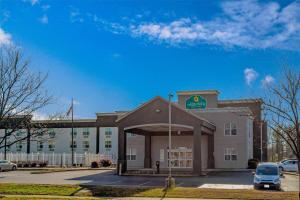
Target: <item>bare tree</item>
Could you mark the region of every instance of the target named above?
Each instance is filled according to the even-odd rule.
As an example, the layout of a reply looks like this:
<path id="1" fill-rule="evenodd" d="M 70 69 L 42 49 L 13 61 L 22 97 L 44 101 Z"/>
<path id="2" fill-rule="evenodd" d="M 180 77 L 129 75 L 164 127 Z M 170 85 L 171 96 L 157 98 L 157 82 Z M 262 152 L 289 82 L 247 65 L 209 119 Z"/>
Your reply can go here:
<path id="1" fill-rule="evenodd" d="M 45 131 L 44 124 L 36 123 L 32 123 L 31 120 L 32 116 L 39 110 L 49 104 L 52 98 L 47 92 L 47 91 L 43 86 L 47 76 L 40 73 L 32 73 L 29 69 L 29 61 L 23 58 L 19 49 L 12 46 L 2 46 L 0 49 L 0 129 L 5 129 L 5 134 L 0 135 L 0 149 L 5 148 L 21 141 L 31 138 L 36 135 L 41 134 L 41 132 Z M 21 135 L 17 134 L 22 130 L 28 130 L 26 134 Z M 7 138 L 10 138 L 10 142 L 7 144 Z"/>
<path id="2" fill-rule="evenodd" d="M 293 71 L 288 68 L 284 68 L 281 80 L 279 80 L 275 85 L 269 85 L 269 92 L 267 96 L 264 101 L 264 107 L 267 114 L 268 124 L 274 134 L 278 135 L 280 137 L 284 140 L 284 143 L 288 145 L 292 151 L 294 156 L 298 159 L 298 170 L 300 170 L 300 126 L 299 117 L 300 107 L 299 103 L 300 97 L 300 71 Z"/>

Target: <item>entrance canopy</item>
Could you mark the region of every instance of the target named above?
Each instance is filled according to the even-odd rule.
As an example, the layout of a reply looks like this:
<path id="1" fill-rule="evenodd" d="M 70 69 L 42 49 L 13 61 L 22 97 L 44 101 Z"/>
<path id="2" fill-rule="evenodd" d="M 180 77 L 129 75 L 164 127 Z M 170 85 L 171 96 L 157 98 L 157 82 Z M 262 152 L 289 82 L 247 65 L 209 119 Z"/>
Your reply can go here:
<path id="1" fill-rule="evenodd" d="M 169 102 L 160 97 L 156 97 L 131 112 L 124 115 L 115 121 L 118 123 L 119 137 L 119 163 L 122 167 L 120 171 L 124 172 L 127 170 L 126 151 L 126 133 L 130 133 L 146 135 L 145 144 L 146 153 L 145 158 L 145 166 L 151 166 L 151 156 L 149 153 L 148 147 L 151 142 L 151 136 L 163 135 L 167 135 L 169 128 Z M 206 134 L 210 136 L 209 139 L 210 146 L 209 157 L 213 163 L 213 134 L 216 128 L 214 124 L 203 118 L 182 108 L 175 103 L 171 103 L 172 121 L 171 120 L 172 135 L 192 135 L 194 140 L 190 141 L 193 143 L 193 171 L 199 175 L 201 172 L 201 135 Z"/>

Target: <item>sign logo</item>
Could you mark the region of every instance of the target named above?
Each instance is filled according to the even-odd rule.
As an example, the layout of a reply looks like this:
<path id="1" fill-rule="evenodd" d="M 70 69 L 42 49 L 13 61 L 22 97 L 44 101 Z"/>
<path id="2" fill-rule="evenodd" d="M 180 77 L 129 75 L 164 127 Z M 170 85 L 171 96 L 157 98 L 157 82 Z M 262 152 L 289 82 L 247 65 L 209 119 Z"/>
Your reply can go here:
<path id="1" fill-rule="evenodd" d="M 198 95 L 193 95 L 195 96 L 192 96 L 188 99 L 186 101 L 186 109 L 205 109 L 207 105 L 207 104 L 206 100 L 202 97 Z"/>

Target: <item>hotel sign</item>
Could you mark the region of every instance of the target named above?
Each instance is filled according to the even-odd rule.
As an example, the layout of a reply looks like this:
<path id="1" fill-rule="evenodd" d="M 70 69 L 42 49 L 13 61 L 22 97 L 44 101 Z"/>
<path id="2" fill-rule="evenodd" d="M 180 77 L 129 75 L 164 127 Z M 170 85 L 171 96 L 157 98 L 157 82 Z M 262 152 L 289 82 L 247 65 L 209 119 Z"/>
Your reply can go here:
<path id="1" fill-rule="evenodd" d="M 188 99 L 186 101 L 186 109 L 205 109 L 207 105 L 207 104 L 206 100 L 202 97 L 198 95 L 193 95 L 195 96 L 192 96 Z"/>

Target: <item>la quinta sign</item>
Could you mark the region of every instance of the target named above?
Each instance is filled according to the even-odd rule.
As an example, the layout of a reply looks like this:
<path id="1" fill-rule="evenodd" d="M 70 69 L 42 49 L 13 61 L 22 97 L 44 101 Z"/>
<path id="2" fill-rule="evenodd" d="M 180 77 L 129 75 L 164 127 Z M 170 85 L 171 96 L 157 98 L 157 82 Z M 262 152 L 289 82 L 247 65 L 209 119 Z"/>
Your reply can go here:
<path id="1" fill-rule="evenodd" d="M 206 100 L 202 97 L 198 95 L 194 95 L 192 96 L 188 99 L 186 101 L 186 109 L 205 109 L 207 105 L 207 104 Z"/>

